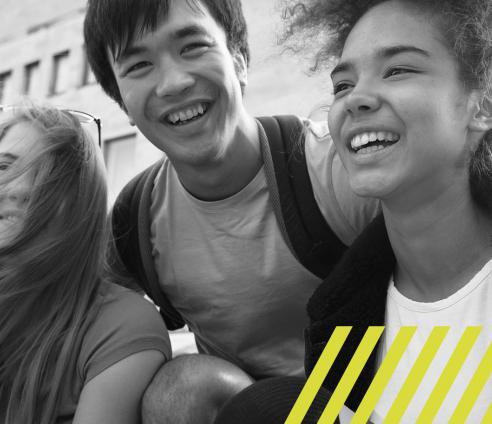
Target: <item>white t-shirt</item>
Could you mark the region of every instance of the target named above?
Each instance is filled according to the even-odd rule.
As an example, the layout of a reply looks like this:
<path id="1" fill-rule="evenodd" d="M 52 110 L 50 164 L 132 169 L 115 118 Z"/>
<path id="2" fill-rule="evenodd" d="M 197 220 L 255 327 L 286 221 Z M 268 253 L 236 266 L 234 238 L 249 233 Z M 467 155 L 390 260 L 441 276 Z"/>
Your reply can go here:
<path id="1" fill-rule="evenodd" d="M 151 215 L 151 237 L 155 266 L 161 286 L 173 305 L 182 315 L 204 350 L 233 362 L 255 377 L 286 375 L 304 375 L 303 363 L 304 349 L 303 330 L 308 324 L 306 304 L 320 280 L 298 263 L 288 248 L 280 232 L 272 206 L 263 167 L 246 187 L 231 197 L 217 201 L 201 201 L 189 194 L 181 184 L 175 170 L 166 159 L 157 177 L 152 194 Z M 360 198 L 351 193 L 346 174 L 329 138 L 319 140 L 310 134 L 306 141 L 308 167 L 320 209 L 335 232 L 344 243 L 350 243 L 377 211 L 377 203 Z"/>
<path id="2" fill-rule="evenodd" d="M 385 330 L 383 334 L 378 355 L 380 364 L 401 326 L 417 326 L 417 330 L 399 363 L 376 408 L 372 418 L 373 422 L 378 423 L 383 421 L 431 331 L 436 326 L 450 326 L 449 331 L 427 371 L 401 422 L 406 423 L 415 423 L 427 400 L 467 326 L 482 326 L 482 330 L 465 361 L 433 422 L 437 424 L 448 422 L 492 340 L 492 259 L 462 288 L 448 298 L 436 302 L 428 303 L 416 302 L 405 297 L 396 289 L 393 280 L 390 284 L 387 297 Z M 480 424 L 485 413 L 492 402 L 492 381 L 490 378 L 480 394 L 466 422 L 472 424 Z"/>

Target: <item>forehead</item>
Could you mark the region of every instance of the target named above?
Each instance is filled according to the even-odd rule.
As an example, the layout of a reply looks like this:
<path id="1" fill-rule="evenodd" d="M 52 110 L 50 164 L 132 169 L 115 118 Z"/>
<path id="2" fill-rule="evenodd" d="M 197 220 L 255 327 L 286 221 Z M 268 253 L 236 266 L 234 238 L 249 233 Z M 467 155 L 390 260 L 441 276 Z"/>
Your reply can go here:
<path id="1" fill-rule="evenodd" d="M 156 37 L 165 36 L 166 40 L 171 40 L 198 32 L 198 31 L 216 36 L 225 38 L 225 31 L 215 20 L 204 3 L 198 0 L 169 0 L 167 10 L 156 21 L 155 25 L 145 22 L 141 19 L 136 26 L 135 34 L 129 41 L 129 46 L 136 44 L 142 41 L 149 41 Z M 195 31 L 185 31 L 183 30 L 192 28 Z"/>
<path id="2" fill-rule="evenodd" d="M 344 45 L 341 56 L 342 60 L 355 57 L 363 58 L 372 55 L 376 52 L 389 46 L 413 46 L 436 54 L 449 52 L 436 21 L 429 12 L 420 9 L 405 2 L 397 1 L 387 1 L 377 5 L 364 14 L 351 31 Z"/>
<path id="3" fill-rule="evenodd" d="M 36 143 L 41 137 L 41 131 L 30 123 L 25 121 L 23 122 L 18 122 L 6 129 L 0 140 L 0 155 L 7 154 L 19 157 L 31 150 Z"/>

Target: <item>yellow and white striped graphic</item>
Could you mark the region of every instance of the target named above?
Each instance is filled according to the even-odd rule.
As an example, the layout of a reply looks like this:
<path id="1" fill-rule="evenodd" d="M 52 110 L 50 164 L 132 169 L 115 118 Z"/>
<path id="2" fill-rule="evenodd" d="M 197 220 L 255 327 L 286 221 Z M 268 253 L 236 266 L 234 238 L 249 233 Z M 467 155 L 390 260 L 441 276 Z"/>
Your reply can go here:
<path id="1" fill-rule="evenodd" d="M 384 419 L 383 424 L 394 424 L 400 422 L 448 333 L 449 326 L 436 326 L 431 331 Z M 466 327 L 424 405 L 415 424 L 426 424 L 433 423 L 436 416 L 479 336 L 482 328 L 478 326 Z M 368 422 L 374 409 L 417 330 L 417 327 L 403 326 L 398 332 L 354 415 L 351 419 L 350 424 L 364 424 Z M 301 424 L 314 399 L 350 332 L 352 327 L 340 326 L 335 329 L 284 424 Z M 368 359 L 384 331 L 384 327 L 369 327 L 333 393 L 318 423 L 323 424 L 334 423 Z M 490 343 L 454 410 L 449 421 L 450 424 L 464 424 L 482 390 L 490 381 L 492 373 L 492 343 Z M 480 424 L 492 424 L 492 399 L 490 405 Z"/>

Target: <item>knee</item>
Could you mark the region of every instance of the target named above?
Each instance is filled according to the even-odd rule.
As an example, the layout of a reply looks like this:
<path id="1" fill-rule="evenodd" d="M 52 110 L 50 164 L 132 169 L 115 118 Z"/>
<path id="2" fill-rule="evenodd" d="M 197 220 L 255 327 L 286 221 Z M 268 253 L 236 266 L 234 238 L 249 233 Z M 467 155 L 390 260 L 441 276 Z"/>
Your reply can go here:
<path id="1" fill-rule="evenodd" d="M 142 406 L 143 424 L 159 424 L 168 422 L 175 424 L 204 423 L 213 422 L 218 411 L 224 403 L 254 382 L 252 378 L 238 367 L 222 359 L 206 355 L 195 354 L 181 356 L 163 365 L 156 375 L 144 394 Z"/>

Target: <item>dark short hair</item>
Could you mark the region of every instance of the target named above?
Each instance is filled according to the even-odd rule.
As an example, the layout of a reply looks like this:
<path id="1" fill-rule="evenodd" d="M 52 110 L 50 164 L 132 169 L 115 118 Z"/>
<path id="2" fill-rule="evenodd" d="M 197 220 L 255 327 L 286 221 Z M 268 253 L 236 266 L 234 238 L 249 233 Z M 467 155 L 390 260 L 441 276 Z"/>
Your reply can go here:
<path id="1" fill-rule="evenodd" d="M 108 56 L 109 52 L 116 57 L 127 48 L 135 37 L 156 29 L 159 20 L 166 16 L 172 1 L 187 1 L 191 8 L 196 9 L 200 5 L 205 6 L 218 25 L 224 29 L 228 47 L 230 52 L 239 52 L 249 64 L 250 55 L 247 37 L 247 28 L 242 9 L 241 0 L 89 0 L 84 25 L 84 36 L 88 61 L 96 79 L 106 93 L 125 110 L 124 106 Z"/>

